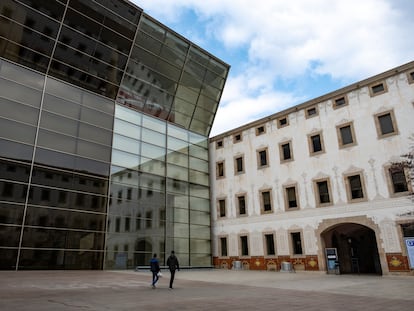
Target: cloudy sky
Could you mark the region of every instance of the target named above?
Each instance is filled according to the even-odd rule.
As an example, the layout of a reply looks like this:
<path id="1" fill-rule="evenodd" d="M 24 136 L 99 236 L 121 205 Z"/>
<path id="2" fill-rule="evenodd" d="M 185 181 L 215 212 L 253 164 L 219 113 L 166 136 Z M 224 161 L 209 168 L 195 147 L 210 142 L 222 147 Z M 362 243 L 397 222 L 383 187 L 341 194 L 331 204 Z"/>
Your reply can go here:
<path id="1" fill-rule="evenodd" d="M 255 0 L 132 0 L 148 14 L 229 64 L 231 68 L 210 137 L 253 121 L 379 73 L 414 60 L 414 18 L 414 1 L 407 0 Z"/>

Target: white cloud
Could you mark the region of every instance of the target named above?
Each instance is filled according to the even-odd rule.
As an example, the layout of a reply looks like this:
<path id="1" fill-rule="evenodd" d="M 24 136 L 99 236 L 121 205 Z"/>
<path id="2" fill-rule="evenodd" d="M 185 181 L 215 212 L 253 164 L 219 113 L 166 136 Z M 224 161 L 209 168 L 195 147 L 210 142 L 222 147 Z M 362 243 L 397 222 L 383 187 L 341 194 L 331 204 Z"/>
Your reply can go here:
<path id="1" fill-rule="evenodd" d="M 414 10 L 413 1 L 397 0 L 352 0 L 342 1 L 320 0 L 262 0 L 253 2 L 249 0 L 145 0 L 135 1 L 140 7 L 164 23 L 175 25 L 179 25 L 184 12 L 192 10 L 196 15 L 200 24 L 184 31 L 183 35 L 194 41 L 214 54 L 214 49 L 219 44 L 221 58 L 232 66 L 213 129 L 213 134 L 229 129 L 229 125 L 235 127 L 260 116 L 277 112 L 284 102 L 295 104 L 298 96 L 294 90 L 279 92 L 276 81 L 302 79 L 309 73 L 312 77 L 323 75 L 346 84 L 368 77 L 404 63 L 413 60 L 414 40 L 411 40 L 414 21 L 411 15 Z M 245 50 L 246 59 L 241 63 L 232 57 L 236 51 Z M 215 38 L 214 44 L 209 45 L 211 38 Z"/>

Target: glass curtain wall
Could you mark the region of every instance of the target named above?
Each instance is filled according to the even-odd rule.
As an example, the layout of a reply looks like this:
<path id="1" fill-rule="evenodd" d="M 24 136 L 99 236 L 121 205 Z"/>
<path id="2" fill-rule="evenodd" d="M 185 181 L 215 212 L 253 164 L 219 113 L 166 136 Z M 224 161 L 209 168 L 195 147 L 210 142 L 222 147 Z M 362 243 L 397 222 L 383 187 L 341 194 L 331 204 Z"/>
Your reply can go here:
<path id="1" fill-rule="evenodd" d="M 106 268 L 127 268 L 147 265 L 153 253 L 157 253 L 162 262 L 172 249 L 176 251 L 182 266 L 207 266 L 211 264 L 209 198 L 208 158 L 207 139 L 199 134 L 195 134 L 161 120 L 156 119 L 117 104 L 115 114 L 111 175 L 110 199 L 108 215 L 108 234 Z"/>

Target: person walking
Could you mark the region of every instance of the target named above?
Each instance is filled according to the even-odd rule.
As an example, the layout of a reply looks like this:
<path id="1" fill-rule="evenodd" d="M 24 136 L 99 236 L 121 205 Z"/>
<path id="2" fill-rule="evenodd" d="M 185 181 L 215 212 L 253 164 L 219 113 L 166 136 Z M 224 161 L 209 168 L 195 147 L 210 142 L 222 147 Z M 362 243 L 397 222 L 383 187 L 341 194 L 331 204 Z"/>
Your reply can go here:
<path id="1" fill-rule="evenodd" d="M 167 262 L 167 266 L 169 267 L 170 273 L 170 278 L 169 289 L 173 289 L 173 284 L 176 270 L 180 271 L 179 264 L 179 263 L 174 251 L 171 251 L 171 255 L 168 257 Z"/>
<path id="2" fill-rule="evenodd" d="M 150 261 L 150 269 L 152 273 L 152 288 L 154 289 L 157 287 L 155 286 L 159 278 L 158 273 L 160 273 L 160 267 L 159 262 L 157 258 L 157 254 L 155 252 L 151 260 Z"/>

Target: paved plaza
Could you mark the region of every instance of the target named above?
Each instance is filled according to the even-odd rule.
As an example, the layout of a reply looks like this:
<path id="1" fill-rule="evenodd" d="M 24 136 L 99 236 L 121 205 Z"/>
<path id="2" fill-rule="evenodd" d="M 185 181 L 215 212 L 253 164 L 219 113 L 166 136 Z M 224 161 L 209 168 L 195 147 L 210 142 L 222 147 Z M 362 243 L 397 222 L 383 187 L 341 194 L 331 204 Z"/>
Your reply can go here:
<path id="1" fill-rule="evenodd" d="M 169 274 L 166 270 L 156 289 L 150 287 L 151 274 L 147 271 L 0 271 L 0 310 L 14 311 L 25 310 L 51 311 L 84 310 L 201 310 L 319 310 L 362 310 L 367 311 L 394 310 L 403 311 L 414 310 L 414 276 L 327 275 L 319 272 L 303 272 L 293 273 L 254 271 L 212 270 L 182 270 L 177 272 L 174 290 L 168 290 Z"/>

